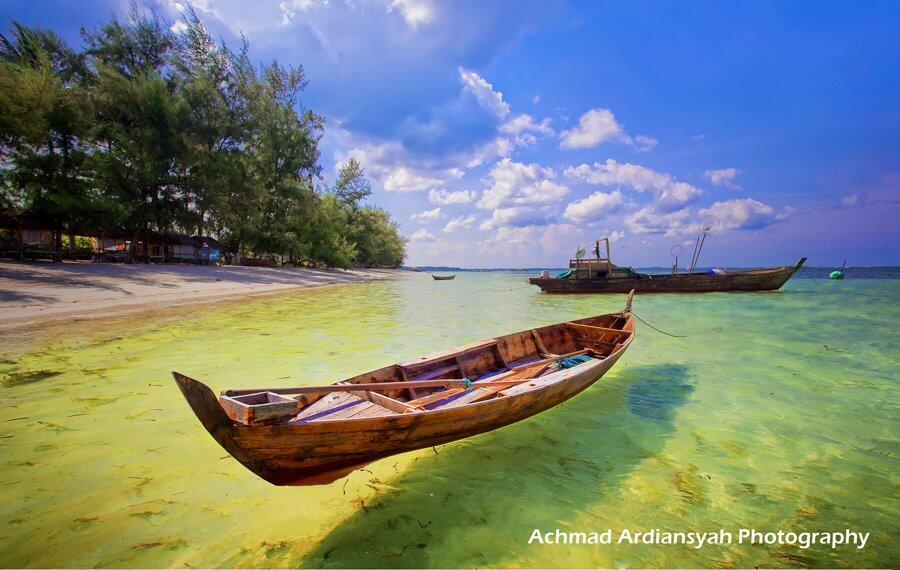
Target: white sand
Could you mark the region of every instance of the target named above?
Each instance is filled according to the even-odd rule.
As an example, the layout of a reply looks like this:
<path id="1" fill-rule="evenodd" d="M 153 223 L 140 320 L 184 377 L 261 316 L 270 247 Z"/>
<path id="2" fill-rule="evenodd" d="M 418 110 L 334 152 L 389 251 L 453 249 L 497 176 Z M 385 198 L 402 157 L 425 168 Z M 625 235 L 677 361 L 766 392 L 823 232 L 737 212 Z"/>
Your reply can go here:
<path id="1" fill-rule="evenodd" d="M 303 288 L 389 278 L 397 274 L 393 270 L 358 270 L 352 271 L 281 268 L 180 266 L 176 265 L 116 264 L 81 262 L 54 263 L 41 261 L 26 263 L 2 261 L 0 265 L 0 332 L 62 319 L 103 317 L 170 306 L 212 302 L 230 297 L 269 294 Z"/>

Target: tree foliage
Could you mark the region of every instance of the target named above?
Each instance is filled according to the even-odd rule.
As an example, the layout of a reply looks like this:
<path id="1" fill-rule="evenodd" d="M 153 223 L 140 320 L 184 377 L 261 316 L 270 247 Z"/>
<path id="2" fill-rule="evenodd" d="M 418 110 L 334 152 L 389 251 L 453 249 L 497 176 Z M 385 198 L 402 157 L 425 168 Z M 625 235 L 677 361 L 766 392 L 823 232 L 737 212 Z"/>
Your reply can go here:
<path id="1" fill-rule="evenodd" d="M 188 11 L 178 34 L 164 21 L 135 7 L 124 21 L 114 18 L 92 31 L 84 30 L 82 51 L 72 50 L 55 33 L 14 23 L 0 41 L 0 208 L 25 212 L 64 232 L 125 233 L 137 241 L 154 232 L 215 235 L 229 248 L 245 256 L 274 257 L 288 264 L 321 266 L 397 266 L 405 259 L 405 243 L 386 211 L 363 204 L 373 191 L 361 165 L 353 158 L 343 165 L 332 188 L 322 188 L 319 143 L 325 128 L 325 119 L 303 105 L 302 96 L 309 83 L 301 66 L 282 66 L 276 60 L 258 67 L 251 62 L 246 39 L 236 52 L 214 39 L 193 11 Z"/>

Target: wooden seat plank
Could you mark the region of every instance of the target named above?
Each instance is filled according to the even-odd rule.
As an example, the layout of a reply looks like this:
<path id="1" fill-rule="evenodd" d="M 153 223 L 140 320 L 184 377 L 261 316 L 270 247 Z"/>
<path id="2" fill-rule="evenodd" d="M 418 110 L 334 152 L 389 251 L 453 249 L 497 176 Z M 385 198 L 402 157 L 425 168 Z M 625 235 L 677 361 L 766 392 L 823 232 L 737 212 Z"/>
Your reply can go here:
<path id="1" fill-rule="evenodd" d="M 412 376 L 411 381 L 422 381 L 431 380 L 459 369 L 458 364 L 453 364 Z"/>
<path id="2" fill-rule="evenodd" d="M 462 388 L 452 388 L 454 389 L 443 390 L 406 402 L 406 404 L 418 409 L 424 409 L 424 407 L 432 403 L 459 393 L 465 390 Z"/>
<path id="3" fill-rule="evenodd" d="M 358 419 L 368 417 L 381 417 L 395 415 L 398 413 L 384 407 L 370 402 L 368 406 L 356 406 L 357 411 L 345 419 Z"/>

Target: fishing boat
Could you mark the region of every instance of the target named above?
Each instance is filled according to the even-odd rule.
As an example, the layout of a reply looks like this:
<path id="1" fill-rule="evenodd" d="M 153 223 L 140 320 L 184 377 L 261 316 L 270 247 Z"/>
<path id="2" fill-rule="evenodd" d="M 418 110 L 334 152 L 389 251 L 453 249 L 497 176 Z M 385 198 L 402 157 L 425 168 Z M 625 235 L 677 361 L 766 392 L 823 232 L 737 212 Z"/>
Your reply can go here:
<path id="1" fill-rule="evenodd" d="M 538 286 L 543 292 L 555 294 L 598 293 L 623 293 L 632 290 L 643 293 L 771 291 L 780 289 L 806 261 L 806 257 L 800 258 L 794 265 L 734 271 L 714 269 L 703 272 L 696 271 L 696 259 L 687 272 L 679 272 L 676 263 L 671 273 L 655 275 L 635 272 L 632 268 L 615 266 L 610 260 L 608 238 L 596 241 L 596 258 L 586 259 L 577 256 L 569 262 L 569 270 L 552 278 L 546 270 L 540 277 L 527 279 L 530 284 Z M 606 243 L 606 257 L 601 256 L 601 243 Z"/>
<path id="2" fill-rule="evenodd" d="M 432 274 L 431 273 L 432 278 L 437 281 L 453 280 L 456 276 L 455 274 L 447 276 L 440 276 Z"/>
<path id="3" fill-rule="evenodd" d="M 177 372 L 172 374 L 193 412 L 216 441 L 251 472 L 276 485 L 310 485 L 330 483 L 374 461 L 401 453 L 446 443 L 491 431 L 530 417 L 562 403 L 594 384 L 612 367 L 630 345 L 635 331 L 631 311 L 632 291 L 622 311 L 532 329 L 488 339 L 381 368 L 326 386 L 225 390 L 218 398 L 207 385 Z"/>

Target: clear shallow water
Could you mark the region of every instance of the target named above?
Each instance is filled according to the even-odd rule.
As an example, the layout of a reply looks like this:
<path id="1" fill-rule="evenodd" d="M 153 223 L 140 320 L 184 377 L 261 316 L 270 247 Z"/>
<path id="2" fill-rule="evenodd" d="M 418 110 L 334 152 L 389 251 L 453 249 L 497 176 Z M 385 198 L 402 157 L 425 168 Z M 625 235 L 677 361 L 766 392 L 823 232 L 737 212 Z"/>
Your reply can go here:
<path id="1" fill-rule="evenodd" d="M 692 336 L 672 339 L 639 324 L 637 340 L 608 376 L 581 396 L 532 420 L 465 441 L 383 460 L 327 487 L 278 488 L 261 481 L 230 458 L 199 425 L 168 375 L 173 368 L 208 382 L 214 390 L 236 386 L 330 382 L 369 369 L 491 335 L 619 309 L 625 296 L 546 296 L 523 282 L 525 273 L 462 273 L 455 281 L 435 282 L 426 274 L 408 274 L 395 281 L 345 286 L 186 310 L 173 314 L 80 323 L 52 328 L 40 339 L 5 339 L 0 346 L 0 458 L 0 566 L 246 566 L 409 567 L 429 566 L 634 567 L 673 566 L 894 566 L 900 559 L 897 537 L 900 420 L 896 380 L 900 339 L 900 280 L 791 280 L 780 293 L 638 296 L 634 311 L 661 329 Z M 873 533 L 865 550 L 768 546 L 526 546 L 533 528 L 574 530 L 637 529 L 690 530 L 859 530 Z"/>

